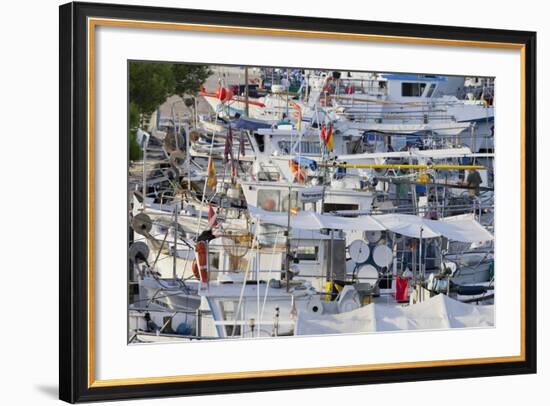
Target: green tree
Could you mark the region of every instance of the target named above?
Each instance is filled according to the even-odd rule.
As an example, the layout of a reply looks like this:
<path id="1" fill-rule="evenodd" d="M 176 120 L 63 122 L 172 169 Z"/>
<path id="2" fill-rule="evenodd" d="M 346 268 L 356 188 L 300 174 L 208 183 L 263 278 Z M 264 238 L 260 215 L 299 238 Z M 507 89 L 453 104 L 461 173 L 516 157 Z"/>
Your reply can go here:
<path id="1" fill-rule="evenodd" d="M 136 104 L 130 101 L 129 108 L 129 125 L 128 129 L 129 145 L 129 152 L 130 160 L 133 161 L 138 160 L 142 158 L 142 151 L 140 146 L 137 141 L 136 133 L 140 123 L 140 117 L 139 110 Z"/>
<path id="2" fill-rule="evenodd" d="M 211 73 L 207 65 L 196 65 L 139 61 L 132 61 L 129 65 L 129 134 L 130 160 L 136 160 L 141 158 L 142 152 L 136 141 L 136 130 L 148 120 L 152 113 L 164 103 L 168 97 L 176 94 L 182 97 L 186 94 L 195 95 L 199 90 L 201 86 Z"/>
<path id="3" fill-rule="evenodd" d="M 174 91 L 174 93 L 183 98 L 184 94 L 194 95 L 199 91 L 200 87 L 212 73 L 209 68 L 205 65 L 174 64 L 173 64 L 172 68 L 176 84 Z"/>
<path id="4" fill-rule="evenodd" d="M 142 116 L 151 114 L 165 101 L 168 96 L 174 94 L 176 82 L 173 72 L 172 64 L 148 62 L 131 62 L 129 69 L 129 96 L 130 102 L 135 104 L 139 112 Z"/>

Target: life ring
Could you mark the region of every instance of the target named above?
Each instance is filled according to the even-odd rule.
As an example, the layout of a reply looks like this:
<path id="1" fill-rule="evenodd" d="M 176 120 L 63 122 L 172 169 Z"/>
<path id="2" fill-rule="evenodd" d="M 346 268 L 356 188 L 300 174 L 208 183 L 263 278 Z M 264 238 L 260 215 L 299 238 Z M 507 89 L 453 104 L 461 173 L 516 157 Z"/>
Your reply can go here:
<path id="1" fill-rule="evenodd" d="M 193 274 L 195 278 L 200 280 L 199 267 L 198 269 L 197 261 L 195 260 L 193 260 L 191 268 Z"/>
<path id="2" fill-rule="evenodd" d="M 195 256 L 196 258 L 194 262 L 196 262 L 198 270 L 199 278 L 202 283 L 208 283 L 207 262 L 207 258 L 206 241 L 198 241 L 195 247 Z"/>

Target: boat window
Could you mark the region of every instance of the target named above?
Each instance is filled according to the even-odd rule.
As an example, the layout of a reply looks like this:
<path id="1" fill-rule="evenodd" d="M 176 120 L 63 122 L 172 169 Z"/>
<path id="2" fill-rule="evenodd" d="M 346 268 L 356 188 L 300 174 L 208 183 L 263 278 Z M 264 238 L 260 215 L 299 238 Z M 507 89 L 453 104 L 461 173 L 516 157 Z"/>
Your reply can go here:
<path id="1" fill-rule="evenodd" d="M 284 155 L 289 155 L 291 150 L 291 148 L 290 141 L 279 141 L 278 144 L 279 151 Z"/>
<path id="2" fill-rule="evenodd" d="M 320 144 L 316 141 L 301 141 L 299 146 L 297 143 L 293 143 L 295 148 L 293 152 L 292 146 L 290 141 L 286 140 L 282 140 L 278 142 L 278 147 L 282 154 L 287 155 L 293 153 L 309 154 L 313 154 L 317 155 L 321 153 Z"/>
<path id="3" fill-rule="evenodd" d="M 260 152 L 264 152 L 265 146 L 264 137 L 265 136 L 260 134 L 254 133 L 254 137 L 257 144 Z"/>
<path id="4" fill-rule="evenodd" d="M 402 84 L 402 96 L 405 97 L 421 97 L 424 92 L 426 85 L 427 84 L 422 82 L 418 83 L 413 83 L 405 82 L 403 83 Z"/>
<path id="5" fill-rule="evenodd" d="M 358 205 L 356 204 L 345 204 L 329 203 L 325 203 L 323 206 L 323 211 L 325 212 L 329 212 L 341 210 L 358 210 Z"/>
<path id="6" fill-rule="evenodd" d="M 290 209 L 301 209 L 300 204 L 298 200 L 298 192 L 294 190 L 291 194 L 290 199 L 291 204 L 290 205 Z M 285 192 L 281 200 L 281 211 L 285 211 L 285 212 L 289 210 L 289 197 L 288 192 Z"/>
<path id="7" fill-rule="evenodd" d="M 300 246 L 295 249 L 295 257 L 299 260 L 305 260 L 316 261 L 318 258 L 318 247 L 314 246 Z"/>
<path id="8" fill-rule="evenodd" d="M 268 211 L 280 211 L 280 191 L 274 190 L 265 189 L 263 190 L 258 190 L 258 207 Z"/>
<path id="9" fill-rule="evenodd" d="M 436 87 L 436 84 L 431 84 L 426 97 L 430 98 L 433 94 L 434 91 Z"/>
<path id="10" fill-rule="evenodd" d="M 258 206 L 261 208 L 268 211 L 288 211 L 289 209 L 288 201 L 289 201 L 288 191 L 284 191 L 264 189 L 265 190 L 258 190 L 258 200 L 257 198 Z M 301 205 L 298 199 L 298 191 L 292 191 L 290 199 L 291 203 L 290 208 L 302 209 Z"/>

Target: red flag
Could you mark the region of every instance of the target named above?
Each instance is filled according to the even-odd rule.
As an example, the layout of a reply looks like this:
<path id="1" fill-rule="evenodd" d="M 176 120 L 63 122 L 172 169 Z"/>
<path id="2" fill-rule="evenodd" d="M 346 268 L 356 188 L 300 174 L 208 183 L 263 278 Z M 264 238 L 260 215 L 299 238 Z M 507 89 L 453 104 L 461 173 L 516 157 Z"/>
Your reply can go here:
<path id="1" fill-rule="evenodd" d="M 237 176 L 237 167 L 236 160 L 232 159 L 231 162 L 231 176 L 234 178 L 238 177 Z"/>
<path id="2" fill-rule="evenodd" d="M 326 144 L 326 130 L 324 125 L 321 126 L 320 137 L 321 139 L 324 144 Z"/>
<path id="3" fill-rule="evenodd" d="M 211 204 L 209 204 L 208 219 L 209 229 L 218 226 L 217 217 L 215 213 Z"/>
<path id="4" fill-rule="evenodd" d="M 399 277 L 401 276 L 397 275 L 395 281 L 396 285 L 395 286 L 395 298 L 397 302 L 406 302 L 409 300 L 408 293 L 408 279 L 404 277 Z"/>
<path id="5" fill-rule="evenodd" d="M 229 157 L 232 157 L 232 155 L 233 139 L 231 126 L 228 127 L 228 132 L 226 136 L 224 150 L 224 163 L 226 163 L 227 162 Z"/>

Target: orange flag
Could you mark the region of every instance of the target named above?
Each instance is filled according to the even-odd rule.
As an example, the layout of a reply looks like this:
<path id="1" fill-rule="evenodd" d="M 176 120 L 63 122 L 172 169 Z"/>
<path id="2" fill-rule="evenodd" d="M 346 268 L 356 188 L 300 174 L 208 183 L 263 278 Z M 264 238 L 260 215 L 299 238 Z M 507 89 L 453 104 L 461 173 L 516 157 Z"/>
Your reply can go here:
<path id="1" fill-rule="evenodd" d="M 328 151 L 333 151 L 333 127 L 332 122 L 329 127 L 329 129 L 326 135 L 326 144 Z"/>
<path id="2" fill-rule="evenodd" d="M 207 182 L 207 186 L 213 189 L 215 188 L 217 184 L 215 168 L 212 158 L 210 156 L 208 163 L 208 170 L 207 168 L 208 175 Z"/>

